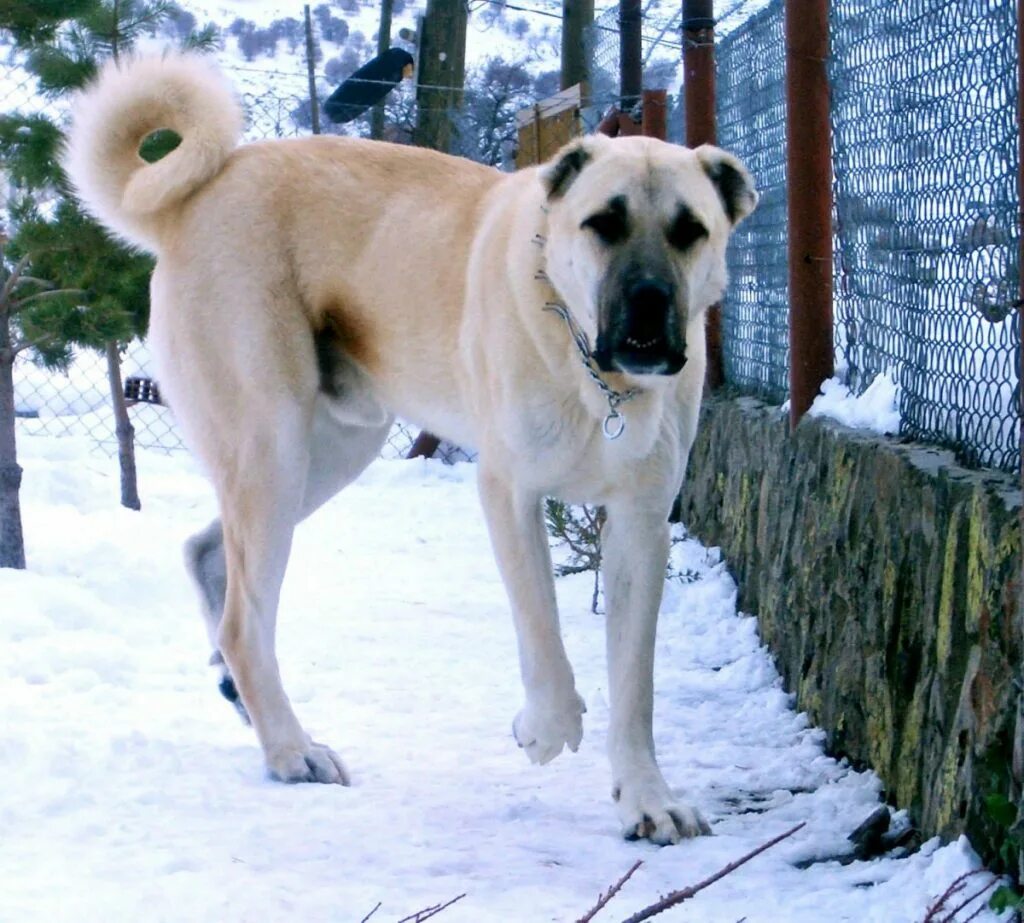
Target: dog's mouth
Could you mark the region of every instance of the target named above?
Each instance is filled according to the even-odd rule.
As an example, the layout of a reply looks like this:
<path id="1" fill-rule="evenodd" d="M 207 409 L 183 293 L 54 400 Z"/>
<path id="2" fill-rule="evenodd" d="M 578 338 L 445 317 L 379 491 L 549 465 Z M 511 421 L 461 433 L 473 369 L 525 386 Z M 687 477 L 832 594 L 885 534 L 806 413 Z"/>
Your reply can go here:
<path id="1" fill-rule="evenodd" d="M 637 375 L 662 375 L 671 376 L 681 371 L 686 362 L 685 347 L 680 344 L 670 344 L 663 338 L 653 337 L 642 340 L 636 337 L 627 336 L 623 341 L 610 348 L 604 347 L 599 337 L 598 346 L 594 353 L 595 362 L 602 371 L 627 373 Z"/>
<path id="2" fill-rule="evenodd" d="M 602 371 L 627 373 L 637 375 L 676 375 L 686 363 L 686 345 L 676 301 L 677 290 L 673 283 L 649 276 L 633 277 L 605 303 L 593 358 Z"/>
<path id="3" fill-rule="evenodd" d="M 599 332 L 593 357 L 599 369 L 606 372 L 618 372 L 639 375 L 674 375 L 681 371 L 686 361 L 686 344 L 677 323 L 664 316 L 660 319 L 645 317 L 638 324 L 634 318 L 631 324 L 626 317 Z"/>

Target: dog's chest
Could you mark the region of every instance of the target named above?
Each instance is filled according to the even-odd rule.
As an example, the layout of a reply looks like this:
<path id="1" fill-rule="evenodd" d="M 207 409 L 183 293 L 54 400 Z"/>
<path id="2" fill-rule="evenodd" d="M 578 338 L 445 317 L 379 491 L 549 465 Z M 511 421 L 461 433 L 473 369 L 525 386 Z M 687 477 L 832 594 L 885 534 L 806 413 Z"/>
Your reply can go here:
<path id="1" fill-rule="evenodd" d="M 544 403 L 520 408 L 517 421 L 510 431 L 516 434 L 507 447 L 516 457 L 517 476 L 538 491 L 576 502 L 600 503 L 612 494 L 633 487 L 642 490 L 652 487 L 659 490 L 662 481 L 678 479 L 683 453 L 677 415 L 672 415 L 662 402 L 637 400 L 635 407 L 620 408 L 622 429 L 617 438 L 611 439 L 604 432 L 603 420 L 578 402 Z"/>

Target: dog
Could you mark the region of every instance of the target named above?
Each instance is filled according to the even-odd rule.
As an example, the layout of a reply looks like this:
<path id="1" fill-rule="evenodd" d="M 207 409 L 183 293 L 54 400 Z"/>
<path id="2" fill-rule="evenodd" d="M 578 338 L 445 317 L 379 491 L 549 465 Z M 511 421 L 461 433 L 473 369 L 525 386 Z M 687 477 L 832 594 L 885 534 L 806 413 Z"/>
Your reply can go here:
<path id="1" fill-rule="evenodd" d="M 532 762 L 542 764 L 580 745 L 584 707 L 561 639 L 542 499 L 604 505 L 603 552 L 610 704 L 608 743 L 613 797 L 625 836 L 666 844 L 711 831 L 699 812 L 673 795 L 656 762 L 652 725 L 655 632 L 669 546 L 669 518 L 694 438 L 705 373 L 705 312 L 726 289 L 726 240 L 758 202 L 753 180 L 739 159 L 711 145 L 690 149 L 643 137 L 584 137 L 567 144 L 549 163 L 510 174 L 433 151 L 350 138 L 317 136 L 240 145 L 242 114 L 231 88 L 214 66 L 195 54 L 176 53 L 108 65 L 76 100 L 62 163 L 80 201 L 100 222 L 128 243 L 155 254 L 149 336 L 166 398 L 216 490 L 221 518 L 187 544 L 186 561 L 199 590 L 223 690 L 252 722 L 271 775 L 286 782 L 348 783 L 346 769 L 334 751 L 305 734 L 282 687 L 274 647 L 276 614 L 294 526 L 351 481 L 377 456 L 395 415 L 459 444 L 476 447 L 480 499 L 517 631 L 525 703 L 513 722 L 514 738 Z M 177 133 L 180 146 L 152 164 L 137 154 L 142 140 L 161 128 Z"/>

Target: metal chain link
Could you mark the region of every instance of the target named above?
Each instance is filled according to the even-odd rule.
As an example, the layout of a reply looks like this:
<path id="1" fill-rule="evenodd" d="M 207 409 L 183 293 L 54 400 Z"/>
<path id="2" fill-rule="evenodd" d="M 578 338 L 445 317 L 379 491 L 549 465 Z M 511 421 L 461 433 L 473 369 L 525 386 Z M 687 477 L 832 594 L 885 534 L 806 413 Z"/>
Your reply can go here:
<path id="1" fill-rule="evenodd" d="M 892 373 L 900 389 L 902 435 L 954 447 L 962 463 L 1014 471 L 1020 469 L 1018 266 L 1016 110 L 1016 28 L 1014 4 L 974 0 L 837 0 L 831 9 L 831 71 L 834 142 L 836 359 L 858 394 L 880 373 Z M 776 0 L 718 43 L 718 142 L 747 161 L 763 194 L 757 211 L 740 227 L 729 249 L 730 286 L 723 309 L 725 375 L 731 386 L 780 402 L 789 394 L 784 3 Z"/>

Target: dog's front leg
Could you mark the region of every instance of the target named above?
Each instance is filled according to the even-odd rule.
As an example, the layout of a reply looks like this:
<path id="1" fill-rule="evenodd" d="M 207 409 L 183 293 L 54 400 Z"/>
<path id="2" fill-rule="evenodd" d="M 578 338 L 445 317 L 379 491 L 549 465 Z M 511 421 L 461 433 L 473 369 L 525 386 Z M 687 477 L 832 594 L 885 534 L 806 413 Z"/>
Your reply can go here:
<path id="1" fill-rule="evenodd" d="M 681 839 L 711 832 L 697 810 L 676 801 L 656 762 L 653 734 L 653 674 L 656 628 L 669 549 L 669 528 L 664 511 L 642 511 L 628 498 L 608 506 L 608 517 L 602 531 L 602 556 L 607 613 L 607 642 L 610 698 L 609 753 L 613 777 L 613 795 L 626 838 L 648 838 L 659 844 L 675 843 Z"/>
<path id="2" fill-rule="evenodd" d="M 542 511 L 542 496 L 519 492 L 506 476 L 489 470 L 482 463 L 479 475 L 479 489 L 497 563 L 509 597 L 517 633 L 520 666 L 526 701 L 513 723 L 514 737 L 533 762 L 543 764 L 557 756 L 566 744 L 575 752 L 582 738 L 582 715 L 586 707 L 575 689 L 575 680 L 561 639 L 549 549 Z"/>

